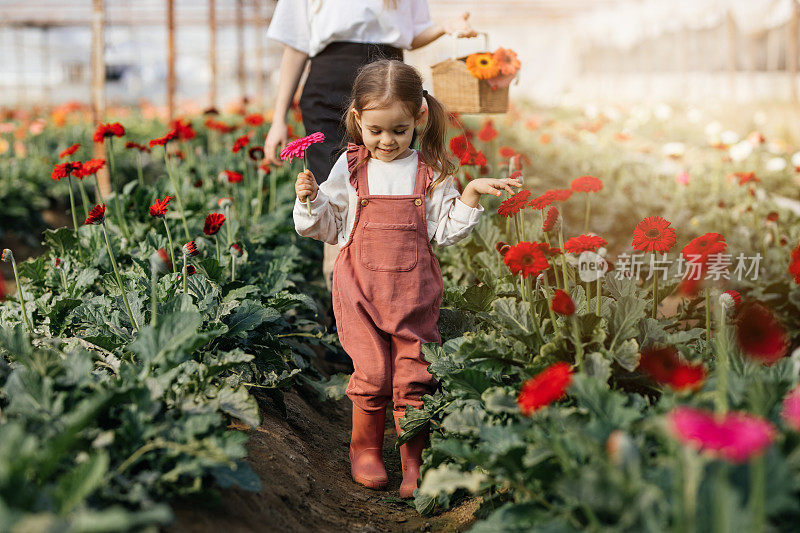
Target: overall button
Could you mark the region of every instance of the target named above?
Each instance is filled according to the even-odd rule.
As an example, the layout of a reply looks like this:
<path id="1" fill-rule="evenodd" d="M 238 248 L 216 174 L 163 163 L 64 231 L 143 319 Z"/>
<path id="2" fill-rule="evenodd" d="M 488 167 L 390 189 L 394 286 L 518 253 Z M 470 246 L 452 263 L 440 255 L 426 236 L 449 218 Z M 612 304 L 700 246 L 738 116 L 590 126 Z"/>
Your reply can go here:
<path id="1" fill-rule="evenodd" d="M 422 200 L 419 198 L 418 198 L 414 200 L 414 204 L 418 206 L 422 204 Z"/>
<path id="2" fill-rule="evenodd" d="M 361 201 L 361 205 L 364 206 L 366 206 L 368 203 L 368 199 L 362 199 Z"/>

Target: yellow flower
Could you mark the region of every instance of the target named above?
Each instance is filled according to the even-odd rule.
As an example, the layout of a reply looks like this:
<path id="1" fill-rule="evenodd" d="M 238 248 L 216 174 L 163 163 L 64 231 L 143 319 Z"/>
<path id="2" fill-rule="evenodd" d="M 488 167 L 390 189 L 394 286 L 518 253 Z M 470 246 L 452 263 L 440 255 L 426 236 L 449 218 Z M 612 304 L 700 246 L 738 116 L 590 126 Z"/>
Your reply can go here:
<path id="1" fill-rule="evenodd" d="M 475 53 L 467 57 L 466 61 L 466 65 L 471 74 L 478 79 L 490 79 L 496 77 L 500 72 L 499 67 L 492 54 L 488 53 Z"/>

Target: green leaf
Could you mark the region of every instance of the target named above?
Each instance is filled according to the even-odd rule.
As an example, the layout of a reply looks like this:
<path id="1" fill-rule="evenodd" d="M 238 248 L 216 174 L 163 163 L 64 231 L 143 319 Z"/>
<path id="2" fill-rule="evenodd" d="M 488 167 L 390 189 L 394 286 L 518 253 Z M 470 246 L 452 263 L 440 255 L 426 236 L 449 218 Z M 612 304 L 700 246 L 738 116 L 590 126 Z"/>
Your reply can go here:
<path id="1" fill-rule="evenodd" d="M 528 303 L 519 301 L 513 298 L 499 298 L 492 303 L 493 311 L 499 322 L 505 326 L 513 334 L 527 336 L 533 335 L 533 329 L 530 317 L 530 309 Z"/>
<path id="2" fill-rule="evenodd" d="M 4 350 L 11 355 L 21 358 L 29 355 L 32 351 L 28 335 L 23 324 L 17 324 L 12 327 L 4 326 L 0 328 L 0 350 Z"/>
<path id="3" fill-rule="evenodd" d="M 468 400 L 469 403 L 465 404 L 460 410 L 457 410 L 445 416 L 442 422 L 442 428 L 450 432 L 461 435 L 477 435 L 485 422 L 485 417 L 486 413 L 482 407 L 477 404 L 475 400 Z"/>
<path id="4" fill-rule="evenodd" d="M 235 313 L 229 316 L 225 322 L 229 326 L 229 335 L 235 335 L 239 333 L 252 330 L 265 322 L 270 322 L 275 321 L 281 318 L 281 314 L 276 310 L 272 308 L 266 308 L 259 303 L 253 300 L 244 300 L 236 309 Z"/>
<path id="5" fill-rule="evenodd" d="M 333 375 L 328 378 L 320 380 L 309 380 L 308 382 L 317 393 L 319 401 L 324 401 L 330 399 L 337 400 L 345 397 L 345 392 L 350 380 L 351 374 L 339 373 Z"/>
<path id="6" fill-rule="evenodd" d="M 598 352 L 592 352 L 586 356 L 583 366 L 583 370 L 586 374 L 606 383 L 611 375 L 611 364 L 609 360 L 604 357 L 602 353 Z"/>
<path id="7" fill-rule="evenodd" d="M 648 301 L 632 296 L 624 296 L 615 302 L 610 325 L 610 332 L 615 342 L 625 340 L 635 336 L 639 331 L 639 322 L 645 318 L 645 311 Z"/>
<path id="8" fill-rule="evenodd" d="M 77 244 L 78 240 L 73 229 L 63 227 L 55 230 L 48 229 L 44 231 L 44 238 L 43 245 L 49 247 L 62 256 L 67 255 L 67 251 L 72 251 Z"/>
<path id="9" fill-rule="evenodd" d="M 219 486 L 224 489 L 229 489 L 236 486 L 248 491 L 257 492 L 262 490 L 262 485 L 259 477 L 252 469 L 249 463 L 244 460 L 237 460 L 235 467 L 218 467 L 211 470 L 211 472 Z"/>
<path id="10" fill-rule="evenodd" d="M 516 399 L 516 394 L 512 391 L 503 387 L 491 387 L 483 392 L 481 399 L 484 403 L 486 410 L 493 413 L 508 413 L 517 414 L 519 410 Z"/>
<path id="11" fill-rule="evenodd" d="M 615 349 L 612 353 L 614 360 L 623 368 L 631 372 L 637 368 L 640 358 L 639 347 L 636 339 L 628 339 L 615 348 Z"/>
<path id="12" fill-rule="evenodd" d="M 149 325 L 141 329 L 137 338 L 127 346 L 128 350 L 139 355 L 144 360 L 152 363 L 167 353 L 184 347 L 197 336 L 197 331 L 203 321 L 202 316 L 195 312 L 177 312 L 159 317 L 157 329 Z"/>
<path id="13" fill-rule="evenodd" d="M 449 464 L 441 464 L 437 468 L 426 471 L 419 489 L 420 494 L 435 497 L 443 492 L 448 494 L 452 494 L 458 489 L 462 488 L 467 490 L 472 493 L 478 492 L 481 484 L 486 479 L 486 475 L 477 471 L 464 472 Z"/>
<path id="14" fill-rule="evenodd" d="M 218 391 L 217 399 L 219 402 L 219 409 L 233 417 L 237 418 L 254 428 L 258 427 L 260 423 L 259 409 L 255 399 L 242 387 L 235 389 L 225 386 Z"/>
<path id="15" fill-rule="evenodd" d="M 61 514 L 69 513 L 84 502 L 92 493 L 104 483 L 109 464 L 109 455 L 104 451 L 99 451 L 90 456 L 87 460 L 77 465 L 58 480 L 54 491 L 54 496 Z"/>

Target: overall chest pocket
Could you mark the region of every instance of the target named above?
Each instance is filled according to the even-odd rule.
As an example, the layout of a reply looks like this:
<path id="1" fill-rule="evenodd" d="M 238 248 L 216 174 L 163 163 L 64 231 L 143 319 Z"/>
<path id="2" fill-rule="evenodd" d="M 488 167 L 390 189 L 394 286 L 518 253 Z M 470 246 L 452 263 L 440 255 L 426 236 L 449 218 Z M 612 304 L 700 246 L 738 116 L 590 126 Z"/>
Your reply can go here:
<path id="1" fill-rule="evenodd" d="M 365 268 L 376 271 L 388 271 L 392 272 L 409 271 L 415 267 L 418 261 L 417 226 L 416 222 L 406 223 L 385 223 L 369 221 L 363 224 L 363 235 L 360 256 L 361 263 Z"/>

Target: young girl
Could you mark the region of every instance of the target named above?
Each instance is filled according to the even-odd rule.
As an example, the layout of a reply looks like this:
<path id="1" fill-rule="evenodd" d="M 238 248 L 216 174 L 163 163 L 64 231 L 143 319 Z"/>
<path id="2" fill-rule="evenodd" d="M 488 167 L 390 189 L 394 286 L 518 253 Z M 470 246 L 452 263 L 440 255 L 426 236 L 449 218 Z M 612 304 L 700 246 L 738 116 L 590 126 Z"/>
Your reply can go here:
<path id="1" fill-rule="evenodd" d="M 389 481 L 381 458 L 386 407 L 392 399 L 396 431 L 406 406 L 422 407 L 421 396 L 432 393 L 437 384 L 421 354 L 421 343 L 442 341 L 437 326 L 443 287 L 441 270 L 429 243 L 433 239 L 440 245 L 450 245 L 469 235 L 483 210 L 479 203 L 481 194 L 501 195 L 501 189 L 513 193 L 511 186 L 521 187 L 521 182 L 511 179 L 475 179 L 468 184 L 460 196 L 453 184 L 454 165 L 445 152 L 447 112 L 435 98 L 423 90 L 421 77 L 414 68 L 395 60 L 382 60 L 363 66 L 354 83 L 351 103 L 345 117 L 347 132 L 355 142 L 335 163 L 328 178 L 319 186 L 310 171 L 299 173 L 296 181 L 295 228 L 300 235 L 343 245 L 334 265 L 332 293 L 334 314 L 341 344 L 353 361 L 354 371 L 346 391 L 353 404 L 352 432 L 350 448 L 351 472 L 354 481 L 375 489 L 385 489 Z M 400 497 L 410 497 L 415 489 L 428 432 L 424 430 L 400 448 L 403 474 Z M 420 137 L 420 151 L 410 149 L 414 128 L 424 121 L 428 118 Z M 302 202 L 310 197 L 311 216 Z"/>

